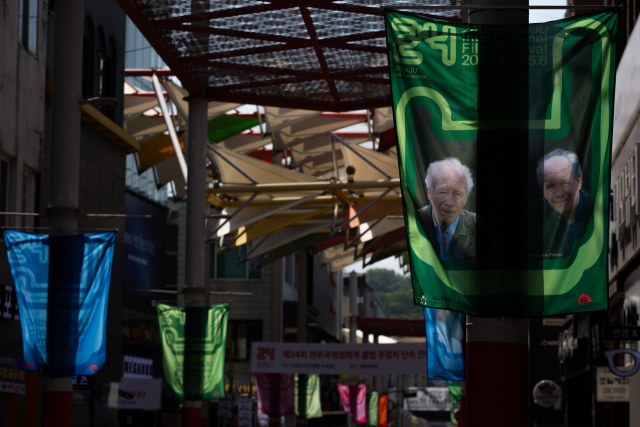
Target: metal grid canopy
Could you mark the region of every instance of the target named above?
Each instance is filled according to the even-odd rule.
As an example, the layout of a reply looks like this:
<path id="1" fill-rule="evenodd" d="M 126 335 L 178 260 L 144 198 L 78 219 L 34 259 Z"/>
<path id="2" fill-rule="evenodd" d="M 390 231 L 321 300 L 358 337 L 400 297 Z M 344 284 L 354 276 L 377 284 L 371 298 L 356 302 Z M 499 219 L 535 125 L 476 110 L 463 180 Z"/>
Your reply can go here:
<path id="1" fill-rule="evenodd" d="M 191 94 L 202 94 L 217 101 L 330 111 L 345 111 L 391 105 L 384 25 L 382 7 L 389 6 L 449 5 L 456 4 L 454 0 L 144 0 L 118 0 L 124 10 Z M 445 20 L 460 21 L 460 10 L 437 10 L 432 16 Z"/>

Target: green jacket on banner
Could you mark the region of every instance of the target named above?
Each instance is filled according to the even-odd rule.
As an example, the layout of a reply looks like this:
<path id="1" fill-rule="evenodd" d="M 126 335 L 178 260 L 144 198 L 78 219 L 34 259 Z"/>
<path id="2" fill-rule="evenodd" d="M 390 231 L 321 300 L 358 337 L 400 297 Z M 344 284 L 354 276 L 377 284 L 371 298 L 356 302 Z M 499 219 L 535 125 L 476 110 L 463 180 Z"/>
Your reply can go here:
<path id="1" fill-rule="evenodd" d="M 607 273 L 610 167 L 618 12 L 600 11 L 545 23 L 525 25 L 486 25 L 451 22 L 385 8 L 385 21 L 401 186 L 415 305 L 450 310 L 480 317 L 529 317 L 604 310 L 608 307 Z"/>
<path id="2" fill-rule="evenodd" d="M 367 425 L 372 426 L 378 426 L 378 392 L 374 391 L 370 392 L 367 400 Z"/>
<path id="3" fill-rule="evenodd" d="M 450 407 L 451 425 L 454 426 L 458 426 L 458 421 L 455 415 L 460 408 L 461 394 L 461 382 L 446 381 L 446 384 L 449 390 Z"/>
<path id="4" fill-rule="evenodd" d="M 206 307 L 177 307 L 158 303 L 157 307 L 159 319 L 160 332 L 163 348 L 163 365 L 166 382 L 178 398 L 194 401 L 221 398 L 225 397 L 224 384 L 224 366 L 229 310 L 229 303 Z"/>
<path id="5" fill-rule="evenodd" d="M 318 374 L 312 374 L 308 375 L 307 384 L 306 414 L 306 419 L 322 417 L 322 412 L 320 396 L 320 379 Z M 297 402 L 298 402 L 299 391 L 298 382 L 298 374 L 295 374 L 295 411 L 296 415 L 299 415 Z"/>

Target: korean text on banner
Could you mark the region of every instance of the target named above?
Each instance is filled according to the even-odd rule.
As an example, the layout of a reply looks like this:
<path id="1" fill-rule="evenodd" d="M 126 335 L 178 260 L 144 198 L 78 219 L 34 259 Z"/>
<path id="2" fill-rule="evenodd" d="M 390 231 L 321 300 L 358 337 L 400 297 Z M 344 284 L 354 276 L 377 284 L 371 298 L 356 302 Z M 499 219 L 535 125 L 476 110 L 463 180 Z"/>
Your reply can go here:
<path id="1" fill-rule="evenodd" d="M 259 406 L 261 411 L 270 417 L 289 416 L 295 415 L 294 404 L 295 406 L 295 386 L 293 374 L 271 374 L 255 373 L 255 380 Z"/>
<path id="2" fill-rule="evenodd" d="M 344 411 L 350 413 L 354 423 L 366 423 L 366 384 L 356 385 L 347 385 L 337 384 L 339 394 Z"/>
<path id="3" fill-rule="evenodd" d="M 259 373 L 342 374 L 408 374 L 423 373 L 426 365 L 426 349 L 424 344 L 369 344 L 365 346 L 356 344 L 286 343 L 256 342 L 252 344 L 251 357 L 251 372 Z"/>
<path id="4" fill-rule="evenodd" d="M 461 381 L 465 381 L 465 364 L 462 344 L 464 340 L 465 315 L 451 311 L 424 307 L 424 311 L 427 340 L 427 371 L 429 379 Z"/>
<path id="5" fill-rule="evenodd" d="M 241 427 L 252 427 L 253 400 L 250 398 L 237 398 L 238 416 L 238 425 Z"/>
<path id="6" fill-rule="evenodd" d="M 4 234 L 9 263 L 16 290 L 21 318 L 25 369 L 38 371 L 46 376 L 55 378 L 97 374 L 103 367 L 106 359 L 106 322 L 109 288 L 112 268 L 115 232 L 84 235 L 54 236 L 29 234 L 5 229 Z"/>
<path id="7" fill-rule="evenodd" d="M 163 363 L 165 379 L 167 383 L 176 396 L 185 400 L 196 400 L 218 399 L 225 397 L 224 382 L 224 366 L 229 310 L 229 304 L 225 303 L 207 307 L 177 307 L 158 303 L 157 306 L 163 350 Z"/>
<path id="8" fill-rule="evenodd" d="M 405 12 L 384 9 L 399 166 L 415 304 L 484 317 L 531 317 L 607 309 L 607 258 L 611 144 L 618 12 L 597 12 L 539 24 L 521 25 L 481 25 L 443 21 Z"/>

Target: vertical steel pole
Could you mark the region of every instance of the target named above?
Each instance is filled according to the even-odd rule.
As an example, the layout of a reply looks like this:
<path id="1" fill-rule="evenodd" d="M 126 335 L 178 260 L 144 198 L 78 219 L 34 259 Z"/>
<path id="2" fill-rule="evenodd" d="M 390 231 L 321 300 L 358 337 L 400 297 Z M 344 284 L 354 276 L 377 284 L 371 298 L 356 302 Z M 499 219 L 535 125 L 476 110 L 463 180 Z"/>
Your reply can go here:
<path id="1" fill-rule="evenodd" d="M 528 426 L 528 374 L 529 370 L 528 357 L 528 319 L 504 318 L 478 318 L 467 315 L 466 372 L 465 392 L 463 399 L 463 426 L 507 425 L 518 427 Z M 469 23 L 480 24 L 528 24 L 528 10 L 484 10 L 480 9 L 468 15 Z M 473 0 L 479 6 L 499 5 L 504 4 L 504 0 Z M 528 0 L 511 0 L 510 6 L 528 6 Z"/>
<path id="2" fill-rule="evenodd" d="M 283 276 L 283 260 L 281 259 L 271 263 L 272 274 L 271 281 L 271 324 L 270 333 L 272 342 L 282 342 L 282 298 Z M 281 423 L 280 417 L 269 417 L 269 427 L 280 427 Z M 272 374 L 272 387 L 275 387 L 277 383 L 275 376 L 279 374 Z M 279 155 L 274 155 L 274 163 L 277 163 Z"/>
<path id="3" fill-rule="evenodd" d="M 208 103 L 206 99 L 192 96 L 189 100 L 189 119 L 188 164 L 189 180 L 187 188 L 186 254 L 185 265 L 185 287 L 180 290 L 183 297 L 185 307 L 198 307 L 207 306 L 209 302 L 205 274 L 205 244 L 206 184 L 207 110 Z M 182 411 L 182 427 L 200 427 L 202 401 L 184 401 Z"/>
<path id="4" fill-rule="evenodd" d="M 297 319 L 297 341 L 300 343 L 307 343 L 307 299 L 308 285 L 307 276 L 309 268 L 313 269 L 313 264 L 309 267 L 306 250 L 298 252 L 298 296 Z M 305 427 L 307 424 L 307 415 L 306 411 L 307 405 L 307 389 L 308 375 L 304 374 L 298 374 L 298 410 L 297 427 Z"/>
<path id="5" fill-rule="evenodd" d="M 349 344 L 357 344 L 357 328 L 358 306 L 358 275 L 355 271 L 351 272 L 349 286 L 349 308 L 350 306 L 349 315 L 350 313 L 349 322 Z"/>
<path id="6" fill-rule="evenodd" d="M 81 98 L 83 30 L 84 20 L 84 0 L 58 0 L 55 5 L 56 22 L 55 23 L 52 101 L 51 157 L 50 162 L 50 186 L 48 220 L 51 234 L 65 235 L 76 234 L 78 223 L 79 178 L 81 126 L 81 113 L 80 106 Z M 59 426 L 70 427 L 72 418 L 72 378 L 53 379 L 44 377 L 42 404 L 42 426 Z"/>

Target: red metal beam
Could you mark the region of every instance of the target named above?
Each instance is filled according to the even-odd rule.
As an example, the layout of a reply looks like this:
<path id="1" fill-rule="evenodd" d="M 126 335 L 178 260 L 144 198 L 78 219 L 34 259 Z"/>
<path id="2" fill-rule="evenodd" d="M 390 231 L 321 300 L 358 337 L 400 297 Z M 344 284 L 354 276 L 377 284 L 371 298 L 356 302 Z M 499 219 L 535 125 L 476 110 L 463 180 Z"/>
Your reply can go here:
<path id="1" fill-rule="evenodd" d="M 197 63 L 202 60 L 212 60 L 229 58 L 255 54 L 259 54 L 277 52 L 288 50 L 297 49 L 303 47 L 302 45 L 289 43 L 284 44 L 263 46 L 259 47 L 225 51 L 193 56 L 186 56 L 182 57 L 181 61 L 186 64 Z"/>
<path id="2" fill-rule="evenodd" d="M 173 71 L 169 69 L 159 69 L 161 70 L 150 68 L 144 69 L 125 69 L 125 77 L 140 77 L 151 76 L 155 74 L 159 77 L 169 77 L 174 75 Z"/>
<path id="3" fill-rule="evenodd" d="M 341 36 L 337 37 L 327 38 L 319 40 L 320 45 L 323 47 L 330 47 L 335 44 L 350 42 L 354 42 L 386 37 L 386 33 L 383 29 L 382 31 L 367 32 L 345 36 Z"/>
<path id="4" fill-rule="evenodd" d="M 392 105 L 392 99 L 390 94 L 386 99 L 376 98 L 365 98 L 361 101 L 323 102 L 314 101 L 304 98 L 296 99 L 292 99 L 281 96 L 257 96 L 253 94 L 246 94 L 235 92 L 227 94 L 216 94 L 212 91 L 208 89 L 207 93 L 210 97 L 212 101 L 225 102 L 230 102 L 244 104 L 255 104 L 263 106 L 268 106 L 286 108 L 295 108 L 320 111 L 345 112 L 363 109 L 373 109 L 377 108 L 388 107 Z"/>
<path id="5" fill-rule="evenodd" d="M 289 8 L 296 7 L 295 3 L 287 5 L 288 4 L 266 4 L 221 10 L 202 13 L 198 13 L 189 15 L 185 15 L 177 17 L 154 20 L 154 26 L 176 23 L 190 23 L 210 20 L 244 15 L 270 11 L 275 11 Z"/>
<path id="6" fill-rule="evenodd" d="M 382 54 L 386 54 L 386 47 L 380 47 L 371 45 L 367 45 L 351 43 L 337 43 L 331 46 L 331 48 L 348 50 L 375 53 Z"/>
<path id="7" fill-rule="evenodd" d="M 331 94 L 335 102 L 340 102 L 339 94 L 336 87 L 329 74 L 329 68 L 326 62 L 322 48 L 319 43 L 317 34 L 312 20 L 307 7 L 304 4 L 304 0 L 297 0 L 301 14 L 315 52 Z"/>
<path id="8" fill-rule="evenodd" d="M 262 74 L 300 76 L 315 76 L 320 79 L 324 78 L 324 73 L 319 71 L 304 70 L 300 70 L 284 68 L 257 66 L 233 63 L 208 61 L 194 61 L 191 65 L 214 68 L 222 70 L 238 70 Z M 342 79 L 346 77 L 367 74 L 389 73 L 389 66 L 381 66 L 379 67 L 374 67 L 350 69 L 330 70 L 329 73 L 332 79 Z"/>
<path id="9" fill-rule="evenodd" d="M 362 15 L 384 16 L 384 12 L 382 8 L 376 7 L 361 6 L 344 3 L 332 3 L 313 5 L 309 5 L 309 7 L 313 7 L 318 9 L 349 12 Z M 452 22 L 462 22 L 461 17 L 448 17 L 439 15 L 420 13 L 420 15 L 436 19 Z"/>
<path id="10" fill-rule="evenodd" d="M 188 72 L 180 62 L 171 48 L 167 43 L 164 38 L 152 24 L 144 12 L 140 10 L 135 0 L 117 0 L 124 11 L 167 65 L 180 80 L 184 88 L 188 90 L 190 94 L 200 94 L 201 92 L 199 85 L 192 75 Z"/>
<path id="11" fill-rule="evenodd" d="M 259 40 L 297 44 L 308 47 L 309 43 L 308 39 L 260 33 L 238 30 L 225 29 L 203 26 L 191 25 L 176 23 L 165 23 L 167 24 L 156 25 L 156 28 L 166 29 L 168 30 L 189 32 L 212 35 L 219 35 L 231 37 L 253 39 Z M 131 1 L 129 0 L 119 0 L 122 1 Z"/>

